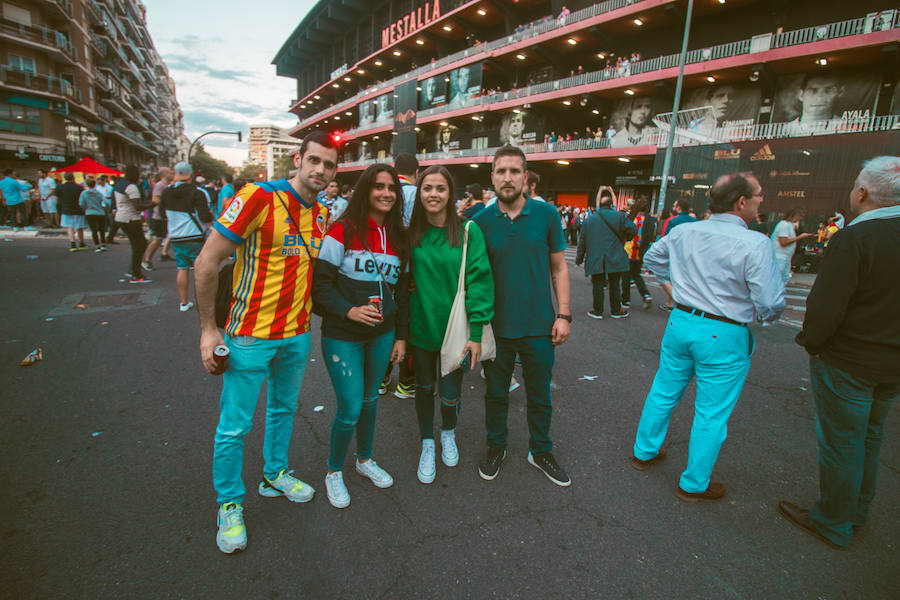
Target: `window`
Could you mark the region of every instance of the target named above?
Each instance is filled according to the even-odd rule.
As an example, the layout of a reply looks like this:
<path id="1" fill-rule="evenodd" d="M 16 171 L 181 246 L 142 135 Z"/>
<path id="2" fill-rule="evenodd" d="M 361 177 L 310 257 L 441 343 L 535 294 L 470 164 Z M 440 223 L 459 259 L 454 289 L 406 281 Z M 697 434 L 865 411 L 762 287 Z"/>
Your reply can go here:
<path id="1" fill-rule="evenodd" d="M 40 111 L 37 109 L 2 103 L 0 103 L 0 131 L 9 131 L 17 133 L 40 135 L 41 133 Z"/>
<path id="2" fill-rule="evenodd" d="M 21 57 L 13 54 L 9 54 L 9 66 L 13 69 L 24 72 L 28 72 L 33 75 L 37 75 L 36 64 L 34 58 Z"/>
<path id="3" fill-rule="evenodd" d="M 28 26 L 32 25 L 31 15 L 29 10 L 11 4 L 3 1 L 2 6 L 2 12 L 5 19 L 11 20 Z"/>

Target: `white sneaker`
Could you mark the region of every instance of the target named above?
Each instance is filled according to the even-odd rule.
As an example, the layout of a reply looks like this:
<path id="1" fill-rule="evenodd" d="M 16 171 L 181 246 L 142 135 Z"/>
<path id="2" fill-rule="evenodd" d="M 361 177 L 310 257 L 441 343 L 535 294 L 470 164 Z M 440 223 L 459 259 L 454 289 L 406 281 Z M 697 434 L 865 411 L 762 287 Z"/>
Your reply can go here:
<path id="1" fill-rule="evenodd" d="M 144 270 L 149 271 L 153 271 L 154 269 L 153 264 L 148 261 L 141 261 L 141 266 Z"/>
<path id="2" fill-rule="evenodd" d="M 216 541 L 219 548 L 223 553 L 232 553 L 237 550 L 242 550 L 246 548 L 247 542 L 246 530 L 242 515 L 242 508 L 240 504 L 232 503 L 228 503 L 221 506 L 218 512 L 217 519 L 217 523 L 218 531 Z"/>
<path id="3" fill-rule="evenodd" d="M 369 478 L 376 487 L 383 488 L 387 488 L 393 486 L 393 478 L 372 459 L 362 462 L 356 461 L 356 470 L 359 474 Z"/>
<path id="4" fill-rule="evenodd" d="M 180 304 L 180 311 L 182 312 L 186 312 L 190 310 L 194 307 L 194 303 L 191 301 L 187 302 L 189 303 L 184 304 Z"/>
<path id="5" fill-rule="evenodd" d="M 432 439 L 424 439 L 422 442 L 422 447 L 417 474 L 419 481 L 424 484 L 429 484 L 433 482 L 436 474 L 435 455 L 435 441 Z"/>
<path id="6" fill-rule="evenodd" d="M 350 496 L 342 478 L 342 472 L 338 471 L 330 474 L 326 474 L 325 480 L 327 495 L 329 501 L 334 508 L 346 508 L 350 503 Z"/>
<path id="7" fill-rule="evenodd" d="M 441 430 L 442 462 L 446 467 L 452 467 L 458 465 L 459 455 L 455 439 L 455 430 Z"/>
<path id="8" fill-rule="evenodd" d="M 512 392 L 516 390 L 520 387 L 520 385 L 514 376 L 512 376 L 510 382 L 509 389 L 507 391 Z"/>
<path id="9" fill-rule="evenodd" d="M 274 497 L 285 496 L 289 501 L 302 503 L 312 500 L 315 490 L 309 485 L 292 476 L 293 470 L 290 471 L 282 470 L 277 477 L 270 479 L 264 475 L 263 481 L 259 483 L 258 492 L 261 496 L 268 497 Z"/>

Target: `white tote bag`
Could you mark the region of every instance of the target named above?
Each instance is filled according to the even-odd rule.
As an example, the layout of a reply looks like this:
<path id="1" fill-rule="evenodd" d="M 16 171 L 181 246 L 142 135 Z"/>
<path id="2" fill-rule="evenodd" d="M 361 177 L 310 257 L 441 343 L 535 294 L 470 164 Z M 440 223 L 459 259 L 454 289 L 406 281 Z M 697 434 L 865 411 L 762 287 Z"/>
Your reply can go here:
<path id="1" fill-rule="evenodd" d="M 465 302 L 466 298 L 465 287 L 465 269 L 467 261 L 468 233 L 469 222 L 467 222 L 464 230 L 462 260 L 459 274 L 457 292 L 451 310 L 441 349 L 441 375 L 445 376 L 460 367 L 463 350 L 469 340 L 471 328 L 467 316 Z M 493 360 L 496 356 L 496 344 L 492 329 L 490 324 L 484 324 L 482 338 L 482 353 L 481 360 Z"/>

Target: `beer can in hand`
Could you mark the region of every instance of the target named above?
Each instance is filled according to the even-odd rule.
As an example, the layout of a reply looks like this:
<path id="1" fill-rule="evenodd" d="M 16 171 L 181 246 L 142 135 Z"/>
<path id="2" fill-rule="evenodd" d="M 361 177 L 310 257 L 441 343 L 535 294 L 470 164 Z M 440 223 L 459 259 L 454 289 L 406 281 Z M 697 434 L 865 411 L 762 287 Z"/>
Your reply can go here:
<path id="1" fill-rule="evenodd" d="M 380 316 L 380 320 L 384 321 L 383 320 L 383 313 L 382 300 L 381 296 L 377 295 L 373 295 L 368 297 L 368 305 L 378 310 Z"/>
<path id="2" fill-rule="evenodd" d="M 216 375 L 220 375 L 224 373 L 227 368 L 227 363 L 230 352 L 228 347 L 224 345 L 217 345 L 214 349 L 214 358 L 216 365 L 216 369 L 213 374 Z"/>

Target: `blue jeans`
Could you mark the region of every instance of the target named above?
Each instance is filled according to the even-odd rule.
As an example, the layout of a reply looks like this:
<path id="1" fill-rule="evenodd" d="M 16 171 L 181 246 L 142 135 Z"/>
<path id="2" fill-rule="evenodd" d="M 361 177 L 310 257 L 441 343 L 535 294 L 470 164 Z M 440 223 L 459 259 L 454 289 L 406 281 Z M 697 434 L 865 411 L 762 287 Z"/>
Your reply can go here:
<path id="1" fill-rule="evenodd" d="M 440 351 L 430 351 L 410 345 L 409 349 L 413 359 L 414 371 L 416 375 L 416 410 L 421 439 L 434 439 L 434 401 L 435 383 L 438 378 L 440 365 Z M 456 428 L 460 406 L 461 386 L 464 371 L 460 368 L 440 378 L 438 387 L 441 404 L 442 430 L 452 430 Z"/>
<path id="2" fill-rule="evenodd" d="M 868 519 L 869 507 L 875 493 L 881 444 L 884 436 L 884 424 L 900 392 L 900 383 L 886 384 L 858 377 L 829 365 L 818 358 L 810 358 L 811 385 L 816 409 L 816 429 L 819 452 L 820 499 L 809 513 L 809 521 L 820 533 L 838 545 L 848 546 L 852 538 L 854 525 L 863 525 Z"/>
<path id="3" fill-rule="evenodd" d="M 507 425 L 509 386 L 513 372 L 516 353 L 521 357 L 527 402 L 527 420 L 530 434 L 529 447 L 534 454 L 552 450 L 550 431 L 552 412 L 550 393 L 550 383 L 555 355 L 550 335 L 520 338 L 496 338 L 497 351 L 495 360 L 483 362 L 487 385 L 485 400 L 485 418 L 488 447 L 506 448 L 508 431 Z"/>
<path id="4" fill-rule="evenodd" d="M 708 319 L 676 309 L 672 311 L 662 342 L 659 368 L 644 404 L 634 446 L 634 456 L 641 460 L 649 460 L 657 455 L 666 435 L 672 411 L 682 399 L 684 390 L 695 375 L 697 379 L 694 419 L 691 432 L 687 467 L 681 476 L 679 485 L 685 492 L 698 493 L 706 492 L 719 451 L 727 435 L 727 422 L 737 402 L 749 369 L 754 343 L 752 334 L 747 327 Z"/>
<path id="5" fill-rule="evenodd" d="M 241 476 L 243 461 L 244 437 L 249 433 L 263 380 L 267 382 L 266 426 L 263 450 L 265 476 L 276 477 L 281 470 L 289 468 L 287 456 L 294 418 L 310 347 L 310 333 L 303 334 L 283 339 L 266 340 L 247 336 L 225 337 L 230 353 L 227 369 L 223 376 L 223 387 L 220 399 L 220 419 L 216 430 L 213 463 L 213 478 L 219 505 L 231 502 L 242 503 L 245 491 Z"/>
<path id="6" fill-rule="evenodd" d="M 331 471 L 342 471 L 348 450 L 355 430 L 357 439 L 357 457 L 361 460 L 371 459 L 377 408 L 378 389 L 390 359 L 395 333 L 391 331 L 378 337 L 359 342 L 341 340 L 322 336 L 322 354 L 335 391 L 337 402 L 337 410 L 331 433 L 328 467 Z"/>

